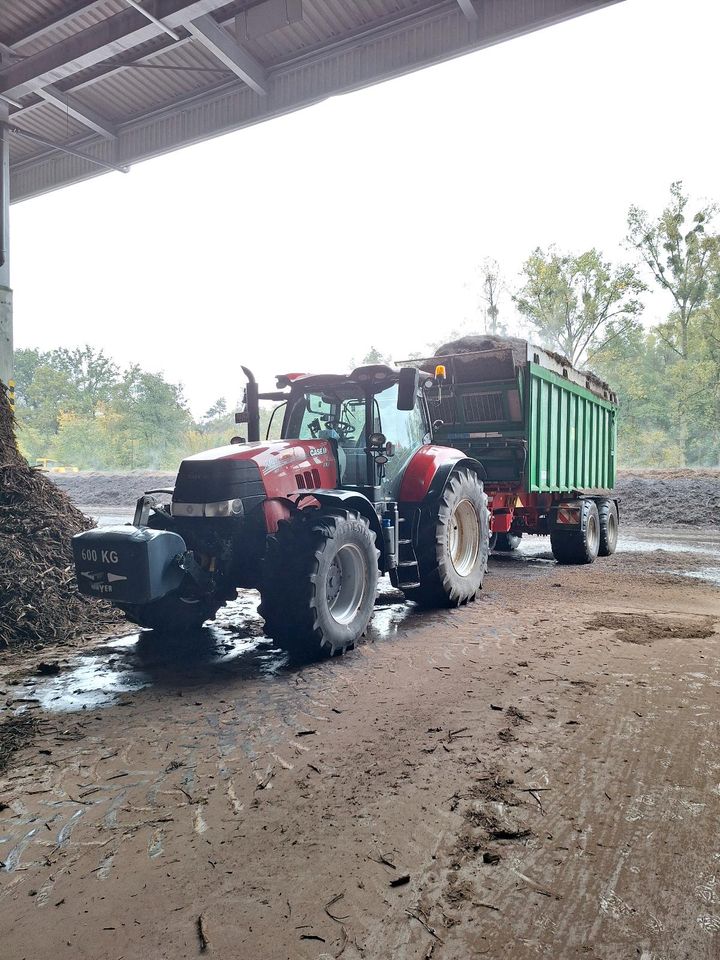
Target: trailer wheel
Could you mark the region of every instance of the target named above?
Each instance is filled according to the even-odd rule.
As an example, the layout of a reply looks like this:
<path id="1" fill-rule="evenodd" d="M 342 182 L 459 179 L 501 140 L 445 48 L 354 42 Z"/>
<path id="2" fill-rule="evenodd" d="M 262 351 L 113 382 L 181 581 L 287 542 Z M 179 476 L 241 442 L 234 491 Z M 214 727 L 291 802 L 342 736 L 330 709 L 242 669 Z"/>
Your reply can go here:
<path id="1" fill-rule="evenodd" d="M 151 628 L 157 633 L 165 635 L 186 633 L 200 629 L 205 622 L 214 619 L 222 603 L 205 599 L 194 600 L 177 596 L 168 596 L 147 604 L 139 605 L 121 605 L 128 620 L 142 627 Z"/>
<path id="2" fill-rule="evenodd" d="M 459 470 L 450 477 L 436 509 L 420 526 L 416 551 L 420 575 L 420 586 L 403 591 L 408 598 L 429 606 L 458 606 L 474 600 L 482 585 L 487 568 L 489 549 L 489 513 L 482 483 L 474 472 L 469 470 Z"/>
<path id="3" fill-rule="evenodd" d="M 512 552 L 519 548 L 523 534 L 501 533 L 497 533 L 495 543 L 493 549 L 498 552 Z"/>
<path id="4" fill-rule="evenodd" d="M 584 529 L 563 530 L 558 528 L 551 529 L 551 546 L 553 554 L 559 564 L 588 564 L 593 562 L 598 555 L 600 544 L 600 524 L 597 506 L 592 500 L 583 500 L 583 511 Z"/>
<path id="5" fill-rule="evenodd" d="M 600 535 L 598 555 L 604 557 L 612 555 L 615 551 L 617 546 L 619 527 L 619 518 L 616 503 L 608 498 L 597 501 Z"/>
<path id="6" fill-rule="evenodd" d="M 266 632 L 283 646 L 294 652 L 315 651 L 333 656 L 352 648 L 366 630 L 373 611 L 378 579 L 378 551 L 375 544 L 375 535 L 365 518 L 354 512 L 341 510 L 319 511 L 307 509 L 291 520 L 279 522 L 277 536 L 270 538 L 265 563 L 259 612 L 265 620 Z"/>

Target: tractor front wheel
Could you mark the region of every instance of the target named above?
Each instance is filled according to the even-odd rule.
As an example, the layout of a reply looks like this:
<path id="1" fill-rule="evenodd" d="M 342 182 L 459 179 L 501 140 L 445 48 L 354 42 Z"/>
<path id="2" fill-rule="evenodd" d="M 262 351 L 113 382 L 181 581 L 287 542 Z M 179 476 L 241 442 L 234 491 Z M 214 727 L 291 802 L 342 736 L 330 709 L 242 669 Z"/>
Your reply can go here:
<path id="1" fill-rule="evenodd" d="M 365 518 L 354 512 L 344 510 L 320 511 L 306 509 L 289 521 L 280 521 L 276 535 L 269 540 L 265 564 L 259 612 L 265 621 L 267 634 L 294 653 L 318 652 L 333 656 L 352 648 L 366 630 L 373 611 L 378 579 L 378 555 L 374 534 Z"/>
<path id="2" fill-rule="evenodd" d="M 487 568 L 489 549 L 489 513 L 482 483 L 473 471 L 460 469 L 451 475 L 436 507 L 420 524 L 416 551 L 420 573 L 420 586 L 405 591 L 407 597 L 427 606 L 458 606 L 474 600 L 482 585 Z"/>

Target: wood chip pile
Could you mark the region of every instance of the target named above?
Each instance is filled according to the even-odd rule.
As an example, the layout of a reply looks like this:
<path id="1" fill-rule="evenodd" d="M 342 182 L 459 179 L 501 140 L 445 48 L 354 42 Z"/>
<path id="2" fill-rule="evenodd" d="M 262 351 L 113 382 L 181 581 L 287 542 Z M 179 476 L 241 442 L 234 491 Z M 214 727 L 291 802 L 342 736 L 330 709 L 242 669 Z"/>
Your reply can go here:
<path id="1" fill-rule="evenodd" d="M 0 384 L 0 648 L 27 646 L 36 647 L 50 641 L 62 641 L 99 632 L 103 625 L 118 618 L 108 605 L 81 597 L 77 592 L 72 563 L 70 540 L 73 535 L 95 525 L 71 504 L 71 500 L 41 472 L 29 466 L 17 449 L 14 432 L 14 422 L 4 385 Z"/>
<path id="2" fill-rule="evenodd" d="M 0 774 L 7 768 L 14 754 L 30 744 L 40 729 L 41 720 L 26 713 L 8 717 L 0 722 Z M 0 811 L 4 804 L 0 803 Z"/>

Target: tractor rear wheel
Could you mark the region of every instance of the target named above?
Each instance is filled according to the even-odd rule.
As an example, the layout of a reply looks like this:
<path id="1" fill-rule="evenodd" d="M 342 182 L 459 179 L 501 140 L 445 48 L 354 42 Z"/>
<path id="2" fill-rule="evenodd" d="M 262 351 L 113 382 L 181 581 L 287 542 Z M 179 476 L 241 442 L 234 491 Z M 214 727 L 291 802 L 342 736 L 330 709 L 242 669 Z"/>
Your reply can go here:
<path id="1" fill-rule="evenodd" d="M 489 549 L 489 516 L 486 497 L 482 483 L 473 471 L 462 468 L 450 476 L 435 511 L 421 523 L 416 551 L 420 573 L 420 586 L 405 591 L 407 597 L 424 605 L 443 606 L 458 606 L 474 600 L 482 585 L 487 568 Z"/>
<path id="2" fill-rule="evenodd" d="M 214 619 L 218 610 L 224 604 L 211 600 L 182 598 L 178 596 L 170 595 L 147 604 L 129 604 L 122 607 L 128 620 L 140 626 L 153 629 L 156 633 L 165 635 L 176 634 L 183 634 L 200 629 L 205 622 Z"/>
<path id="3" fill-rule="evenodd" d="M 365 518 L 355 512 L 342 510 L 321 511 L 306 509 L 290 520 L 280 522 L 275 536 L 270 538 L 265 563 L 259 612 L 264 619 L 268 635 L 293 652 L 316 652 L 334 656 L 352 648 L 366 630 L 373 611 L 378 579 L 378 555 L 374 534 Z"/>

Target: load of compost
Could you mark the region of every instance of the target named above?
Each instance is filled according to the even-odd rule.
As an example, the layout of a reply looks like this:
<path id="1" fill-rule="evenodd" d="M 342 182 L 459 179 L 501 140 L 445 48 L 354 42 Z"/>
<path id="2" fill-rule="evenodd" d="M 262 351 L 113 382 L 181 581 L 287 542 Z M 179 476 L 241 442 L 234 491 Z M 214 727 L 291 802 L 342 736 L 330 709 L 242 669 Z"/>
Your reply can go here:
<path id="1" fill-rule="evenodd" d="M 435 357 L 499 350 L 511 350 L 518 366 L 527 363 L 528 342 L 512 336 L 487 335 L 467 335 L 439 346 L 435 352 Z"/>
<path id="2" fill-rule="evenodd" d="M 70 540 L 73 535 L 95 525 L 75 508 L 65 493 L 59 489 L 39 470 L 31 468 L 19 452 L 15 441 L 14 420 L 4 385 L 0 382 L 0 647 L 38 646 L 50 641 L 63 641 L 97 632 L 102 625 L 118 618 L 108 605 L 81 597 L 77 591 L 73 570 Z"/>

